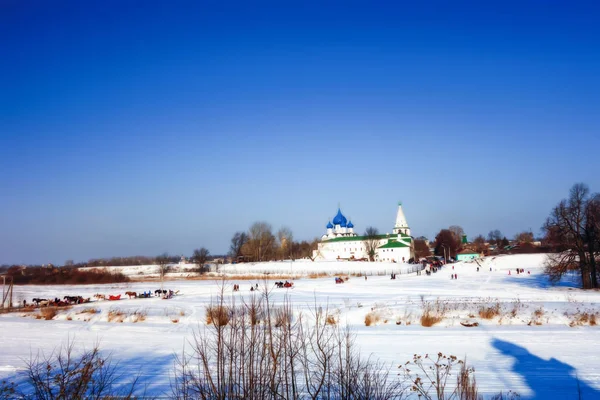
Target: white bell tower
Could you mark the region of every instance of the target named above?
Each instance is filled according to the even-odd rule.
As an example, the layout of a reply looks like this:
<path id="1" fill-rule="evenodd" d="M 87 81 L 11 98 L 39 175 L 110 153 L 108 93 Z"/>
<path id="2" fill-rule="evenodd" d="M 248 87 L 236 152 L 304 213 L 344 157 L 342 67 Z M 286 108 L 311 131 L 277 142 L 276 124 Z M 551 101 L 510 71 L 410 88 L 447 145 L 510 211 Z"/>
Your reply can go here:
<path id="1" fill-rule="evenodd" d="M 395 234 L 404 234 L 410 236 L 410 229 L 407 223 L 406 218 L 403 211 L 402 204 L 403 203 L 399 202 L 398 207 L 395 225 L 393 232 Z"/>

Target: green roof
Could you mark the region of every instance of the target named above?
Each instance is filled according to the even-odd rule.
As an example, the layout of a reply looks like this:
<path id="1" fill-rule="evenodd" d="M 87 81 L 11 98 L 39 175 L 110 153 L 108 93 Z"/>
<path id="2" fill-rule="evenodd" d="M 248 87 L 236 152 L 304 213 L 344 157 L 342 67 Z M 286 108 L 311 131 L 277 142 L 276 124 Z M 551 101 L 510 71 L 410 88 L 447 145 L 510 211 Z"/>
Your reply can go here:
<path id="1" fill-rule="evenodd" d="M 401 242 L 395 241 L 390 241 L 386 244 L 378 247 L 379 249 L 396 248 L 401 248 L 408 247 L 410 246 L 406 244 Z"/>
<path id="2" fill-rule="evenodd" d="M 363 241 L 367 240 L 367 236 L 354 236 L 352 237 L 339 237 L 331 239 L 325 239 L 321 242 L 332 242 L 355 241 Z M 375 237 L 378 239 L 385 239 L 396 240 L 393 238 L 397 237 L 397 234 L 382 234 Z M 409 236 L 404 234 L 400 234 L 403 240 L 410 242 L 412 238 Z"/>

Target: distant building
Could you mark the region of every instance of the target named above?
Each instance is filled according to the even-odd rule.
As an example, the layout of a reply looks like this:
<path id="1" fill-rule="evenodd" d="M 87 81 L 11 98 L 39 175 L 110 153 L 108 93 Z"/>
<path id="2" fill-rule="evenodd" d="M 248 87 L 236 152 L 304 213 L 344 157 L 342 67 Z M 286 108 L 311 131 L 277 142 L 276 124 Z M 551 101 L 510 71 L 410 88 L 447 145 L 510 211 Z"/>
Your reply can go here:
<path id="1" fill-rule="evenodd" d="M 477 252 L 472 250 L 466 249 L 464 250 L 463 250 L 457 254 L 456 259 L 458 261 L 464 261 L 473 259 L 478 258 L 480 257 L 480 253 Z"/>
<path id="2" fill-rule="evenodd" d="M 368 259 L 366 244 L 367 237 L 357 235 L 354 231 L 354 224 L 345 217 L 339 208 L 333 220 L 328 222 L 326 226 L 326 232 L 322 237 L 317 249 L 313 253 L 313 257 L 317 260 L 353 260 Z M 375 261 L 407 262 L 414 254 L 412 237 L 400 202 L 399 202 L 395 224 L 392 234 L 376 235 L 376 241 Z"/>

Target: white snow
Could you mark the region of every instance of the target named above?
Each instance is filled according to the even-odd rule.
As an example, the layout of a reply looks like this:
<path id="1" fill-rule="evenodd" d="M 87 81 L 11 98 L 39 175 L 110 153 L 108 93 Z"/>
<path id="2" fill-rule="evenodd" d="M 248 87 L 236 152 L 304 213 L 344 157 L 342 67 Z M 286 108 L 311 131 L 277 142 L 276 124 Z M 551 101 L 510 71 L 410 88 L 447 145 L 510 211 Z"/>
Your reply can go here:
<path id="1" fill-rule="evenodd" d="M 399 272 L 395 281 L 389 277 L 391 266 L 406 272 L 405 265 L 355 262 L 333 263 L 294 262 L 292 267 L 304 274 L 320 271 L 357 273 L 386 271 L 388 275 L 363 277 L 353 276 L 344 284 L 335 284 L 333 278 L 305 279 L 294 280 L 294 289 L 273 289 L 275 301 L 282 301 L 285 294 L 289 294 L 298 313 L 317 303 L 325 304 L 356 332 L 363 355 L 370 354 L 398 365 L 412 359 L 413 354 L 436 354 L 440 352 L 466 358 L 474 368 L 481 392 L 487 395 L 510 389 L 519 393 L 524 398 L 578 399 L 577 381 L 585 399 L 600 398 L 600 359 L 597 347 L 598 327 L 580 321 L 583 313 L 599 313 L 600 292 L 578 290 L 575 278 L 564 279 L 559 286 L 553 287 L 542 273 L 545 254 L 490 257 L 474 262 L 464 262 L 446 266 L 430 276 Z M 180 353 L 194 329 L 205 323 L 205 307 L 219 291 L 219 280 L 173 281 L 164 282 L 165 288 L 181 291 L 172 299 L 127 299 L 126 290 L 140 292 L 157 289 L 160 284 L 156 282 L 138 282 L 123 284 L 64 286 L 15 286 L 16 301 L 38 297 L 53 298 L 67 295 L 122 294 L 121 301 L 100 301 L 79 305 L 62 312 L 51 321 L 39 320 L 27 313 L 0 314 L 0 378 L 13 376 L 31 353 L 41 349 L 48 352 L 71 337 L 81 344 L 89 347 L 99 340 L 103 349 L 111 352 L 126 372 L 133 374 L 140 372 L 150 394 L 168 393 L 173 353 Z M 241 264 L 222 273 L 243 273 L 242 268 L 271 273 L 286 270 L 286 262 L 250 265 Z M 444 310 L 444 320 L 432 327 L 422 327 L 419 321 L 424 305 Z M 231 296 L 251 296 L 250 286 L 263 281 L 239 279 L 225 282 Z M 488 320 L 478 316 L 481 307 L 499 307 L 500 315 Z M 123 312 L 123 322 L 108 322 L 110 310 Z M 379 316 L 379 323 L 365 327 L 365 315 Z M 134 323 L 136 311 L 146 314 L 145 320 Z M 478 322 L 480 326 L 465 328 L 460 322 Z M 231 292 L 234 282 L 240 285 L 240 292 Z M 152 269 L 140 267 L 136 272 L 149 273 Z M 97 313 L 80 313 L 91 306 Z M 525 268 L 525 274 L 516 274 L 516 268 Z M 457 280 L 450 279 L 450 273 L 459 275 Z"/>

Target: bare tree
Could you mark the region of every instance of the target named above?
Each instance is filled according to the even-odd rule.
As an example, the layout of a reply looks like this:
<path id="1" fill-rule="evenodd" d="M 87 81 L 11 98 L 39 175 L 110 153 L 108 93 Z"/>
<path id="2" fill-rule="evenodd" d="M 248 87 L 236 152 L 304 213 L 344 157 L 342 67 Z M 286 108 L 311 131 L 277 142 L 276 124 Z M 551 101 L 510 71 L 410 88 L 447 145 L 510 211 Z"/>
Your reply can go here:
<path id="1" fill-rule="evenodd" d="M 249 238 L 246 244 L 242 248 L 242 253 L 247 256 L 256 261 L 272 260 L 275 254 L 275 237 L 273 234 L 271 225 L 266 222 L 256 222 L 250 226 L 248 234 Z"/>
<path id="2" fill-rule="evenodd" d="M 431 255 L 431 252 L 429 246 L 428 246 L 426 241 L 422 239 L 415 239 L 414 242 L 415 261 L 417 261 L 423 258 L 427 257 Z"/>
<path id="3" fill-rule="evenodd" d="M 203 247 L 199 248 L 201 249 L 196 249 L 194 250 L 192 258 L 194 262 L 198 265 L 198 272 L 203 274 L 204 270 L 204 266 L 206 263 L 208 259 L 209 254 L 209 250 Z"/>
<path id="4" fill-rule="evenodd" d="M 600 203 L 600 195 L 590 195 L 588 185 L 578 183 L 571 188 L 569 198 L 560 202 L 551 212 L 545 223 L 543 228 L 547 236 L 551 235 L 551 240 L 567 250 L 556 255 L 549 257 L 545 270 L 552 280 L 556 281 L 570 270 L 579 269 L 581 276 L 582 287 L 585 289 L 598 287 L 597 267 L 598 259 L 598 238 L 600 234 L 598 226 Z"/>
<path id="5" fill-rule="evenodd" d="M 168 253 L 165 252 L 155 258 L 155 261 L 158 266 L 158 268 L 161 284 L 161 291 L 163 288 L 163 284 L 165 275 L 170 271 L 170 266 L 169 266 L 171 258 Z"/>
<path id="6" fill-rule="evenodd" d="M 458 242 L 459 243 L 461 243 L 463 238 L 463 235 L 465 235 L 464 231 L 462 227 L 457 225 L 453 225 L 448 228 L 448 230 L 454 235 Z"/>
<path id="7" fill-rule="evenodd" d="M 231 240 L 230 250 L 229 255 L 236 260 L 238 257 L 242 256 L 242 247 L 247 243 L 248 239 L 248 234 L 245 232 L 236 232 Z"/>
<path id="8" fill-rule="evenodd" d="M 284 226 L 279 229 L 277 233 L 280 257 L 283 259 L 287 257 L 291 257 L 291 251 L 293 240 L 293 233 L 289 227 Z"/>
<path id="9" fill-rule="evenodd" d="M 365 249 L 370 261 L 374 261 L 376 253 L 376 250 L 379 246 L 379 239 L 378 237 L 379 233 L 377 228 L 371 226 L 367 227 L 363 236 L 365 237 L 364 241 Z"/>
<path id="10" fill-rule="evenodd" d="M 531 243 L 534 241 L 534 237 L 532 232 L 524 231 L 515 235 L 515 240 L 520 243 Z"/>
<path id="11" fill-rule="evenodd" d="M 480 234 L 473 239 L 473 243 L 475 248 L 474 250 L 480 253 L 484 253 L 487 249 L 486 242 L 485 238 Z"/>
<path id="12" fill-rule="evenodd" d="M 495 229 L 497 230 L 493 230 L 488 233 L 488 239 L 489 243 L 498 245 L 501 243 L 503 236 L 499 229 Z"/>
<path id="13" fill-rule="evenodd" d="M 443 229 L 436 235 L 435 242 L 435 254 L 440 256 L 444 256 L 448 258 L 455 257 L 460 247 L 460 242 L 457 238 L 456 234 L 452 232 L 448 229 Z"/>

